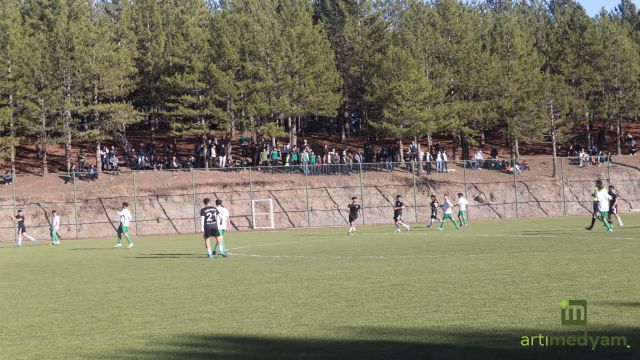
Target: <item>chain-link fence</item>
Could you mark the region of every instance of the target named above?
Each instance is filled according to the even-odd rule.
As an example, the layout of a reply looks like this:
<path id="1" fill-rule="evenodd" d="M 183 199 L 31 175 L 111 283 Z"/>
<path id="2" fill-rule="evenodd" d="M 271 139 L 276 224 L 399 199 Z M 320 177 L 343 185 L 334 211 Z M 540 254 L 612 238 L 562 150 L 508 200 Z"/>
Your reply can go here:
<path id="1" fill-rule="evenodd" d="M 461 193 L 469 199 L 469 219 L 496 219 L 589 214 L 591 210 L 591 191 L 597 178 L 617 187 L 620 212 L 632 211 L 640 207 L 640 157 L 619 156 L 610 161 L 581 162 L 574 158 L 527 158 L 516 164 L 506 160 L 431 162 L 419 162 L 360 164 L 337 164 L 301 166 L 210 169 L 190 169 L 174 171 L 104 172 L 92 179 L 86 174 L 50 174 L 46 176 L 21 174 L 0 189 L 0 216 L 7 221 L 1 221 L 0 241 L 12 241 L 16 238 L 15 225 L 8 218 L 20 208 L 25 212 L 27 232 L 40 239 L 47 238 L 52 209 L 61 216 L 61 231 L 63 238 L 112 236 L 118 223 L 117 212 L 124 201 L 129 202 L 134 218 L 131 228 L 134 235 L 197 233 L 200 226 L 199 213 L 203 198 L 221 199 L 230 211 L 232 227 L 238 230 L 249 230 L 255 228 L 301 228 L 345 225 L 348 217 L 347 206 L 352 196 L 359 196 L 363 209 L 359 222 L 363 224 L 386 224 L 392 221 L 394 203 L 397 195 L 401 195 L 407 207 L 403 215 L 404 221 L 420 223 L 428 220 L 430 195 L 435 194 L 441 203 L 444 193 L 450 194 L 455 202 L 456 194 Z"/>

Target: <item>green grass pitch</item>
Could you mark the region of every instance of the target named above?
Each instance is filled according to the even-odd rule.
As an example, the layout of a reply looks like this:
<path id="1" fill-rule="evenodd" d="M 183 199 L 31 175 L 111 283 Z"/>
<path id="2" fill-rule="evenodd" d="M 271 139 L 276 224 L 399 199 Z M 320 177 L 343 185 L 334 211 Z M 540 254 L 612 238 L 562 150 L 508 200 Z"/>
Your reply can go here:
<path id="1" fill-rule="evenodd" d="M 41 238 L 40 245 L 15 248 L 6 243 L 0 247 L 1 284 L 0 289 L 0 359 L 397 359 L 640 359 L 640 351 L 640 225 L 640 216 L 625 215 L 626 226 L 608 234 L 599 226 L 591 232 L 584 230 L 589 217 L 475 222 L 458 232 L 448 223 L 443 233 L 416 224 L 409 233 L 394 234 L 393 226 L 361 227 L 356 236 L 347 236 L 345 228 L 263 232 L 227 233 L 228 258 L 205 259 L 201 238 L 197 235 L 138 238 L 134 249 L 112 249 L 113 239 L 68 241 L 54 248 Z M 627 336 L 630 348 L 522 348 L 520 336 L 569 334 L 580 333 L 580 328 L 560 326 L 560 301 L 564 299 L 587 299 L 589 334 Z"/>

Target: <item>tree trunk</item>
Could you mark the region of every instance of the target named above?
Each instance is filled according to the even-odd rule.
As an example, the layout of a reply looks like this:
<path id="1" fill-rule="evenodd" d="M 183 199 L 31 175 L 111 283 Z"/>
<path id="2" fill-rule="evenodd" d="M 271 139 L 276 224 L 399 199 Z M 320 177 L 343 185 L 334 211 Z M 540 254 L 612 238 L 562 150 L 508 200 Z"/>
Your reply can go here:
<path id="1" fill-rule="evenodd" d="M 420 156 L 421 152 L 420 136 L 414 136 L 414 140 L 416 144 L 417 148 L 417 159 L 416 163 L 418 164 L 418 170 L 417 172 L 419 176 L 421 174 L 422 166 L 422 157 Z"/>
<path id="2" fill-rule="evenodd" d="M 96 144 L 96 172 L 97 174 L 101 173 L 102 163 L 100 155 L 101 141 L 97 139 Z M 100 130 L 100 114 L 96 109 L 93 113 L 95 123 L 100 133 L 103 133 Z M 97 84 L 95 82 L 93 91 L 94 93 L 93 101 L 94 105 L 97 105 L 99 100 Z"/>
<path id="3" fill-rule="evenodd" d="M 340 128 L 341 134 L 341 143 L 345 143 L 346 141 L 346 134 L 345 130 L 346 125 L 345 122 L 345 118 L 347 113 L 345 110 L 344 115 L 342 114 L 341 113 L 338 117 L 338 123 Z"/>
<path id="4" fill-rule="evenodd" d="M 65 157 L 67 170 L 67 174 L 70 174 L 71 168 L 71 145 L 72 141 L 71 128 L 71 106 L 72 102 L 71 100 L 70 79 L 68 75 L 65 78 L 65 86 L 63 118 L 63 122 L 65 142 Z"/>
<path id="5" fill-rule="evenodd" d="M 461 142 L 460 140 L 461 144 L 462 160 L 469 160 L 469 143 L 467 135 L 463 132 L 462 132 L 460 136 Z"/>
<path id="6" fill-rule="evenodd" d="M 101 141 L 99 140 L 97 141 L 96 142 L 96 172 L 99 174 L 101 172 L 102 162 L 100 155 Z M 127 166 L 129 166 L 128 163 Z"/>
<path id="7" fill-rule="evenodd" d="M 517 137 L 514 140 L 514 150 L 516 162 L 520 157 L 519 150 L 519 141 Z"/>
<path id="8" fill-rule="evenodd" d="M 621 123 L 622 121 L 620 116 L 616 122 L 616 127 L 617 147 L 617 155 L 621 155 L 622 154 L 621 145 L 621 140 L 622 136 L 621 131 L 622 128 Z"/>
<path id="9" fill-rule="evenodd" d="M 223 145 L 226 146 L 227 162 L 227 164 L 230 164 L 232 160 L 233 156 L 232 155 L 232 143 L 233 135 L 235 131 L 235 120 L 232 116 L 227 133 L 226 140 L 226 144 Z"/>
<path id="10" fill-rule="evenodd" d="M 9 94 L 10 118 L 9 117 L 10 124 L 9 122 L 10 146 L 10 165 L 12 174 L 15 174 L 16 168 L 15 164 L 16 156 L 16 145 L 14 141 L 16 136 L 15 123 L 15 104 L 13 100 L 13 94 Z"/>
<path id="11" fill-rule="evenodd" d="M 591 121 L 588 121 L 586 124 L 586 128 L 587 144 L 587 148 L 591 147 L 592 145 L 591 137 L 592 125 Z"/>
<path id="12" fill-rule="evenodd" d="M 458 160 L 458 144 L 459 146 L 458 139 L 458 135 L 456 134 L 452 136 L 452 157 L 454 161 L 457 160 Z"/>
<path id="13" fill-rule="evenodd" d="M 41 126 L 42 128 L 39 137 L 42 154 L 42 161 L 43 175 L 48 175 L 47 152 L 47 136 L 46 121 L 47 119 L 45 110 L 44 99 L 40 98 L 39 101 L 41 109 Z"/>
<path id="14" fill-rule="evenodd" d="M 485 147 L 486 143 L 485 132 L 483 131 L 481 131 L 480 136 L 480 147 L 483 148 Z"/>
<path id="15" fill-rule="evenodd" d="M 551 130 L 552 150 L 553 161 L 552 172 L 552 177 L 556 179 L 557 173 L 557 144 L 556 133 L 555 128 Z"/>
<path id="16" fill-rule="evenodd" d="M 428 147 L 427 151 L 431 151 L 433 139 L 432 138 L 432 133 L 430 132 L 428 132 L 427 137 L 427 143 Z"/>
<path id="17" fill-rule="evenodd" d="M 350 119 L 349 114 L 350 116 L 349 112 L 345 112 L 344 126 L 345 128 L 346 138 L 351 138 L 350 128 L 350 124 L 349 119 Z"/>
<path id="18" fill-rule="evenodd" d="M 552 144 L 552 154 L 553 158 L 552 165 L 552 177 L 556 179 L 557 171 L 557 144 L 555 124 L 555 119 L 553 103 L 552 105 L 551 103 L 550 110 L 551 127 L 550 131 Z"/>
<path id="19" fill-rule="evenodd" d="M 297 142 L 297 134 L 296 136 L 297 128 L 297 121 L 289 116 L 287 120 L 288 120 L 289 136 L 289 143 L 293 144 L 294 146 Z"/>
<path id="20" fill-rule="evenodd" d="M 399 160 L 402 165 L 406 164 L 405 163 L 404 158 L 404 154 L 402 138 L 399 138 L 398 141 L 398 154 L 400 159 Z"/>

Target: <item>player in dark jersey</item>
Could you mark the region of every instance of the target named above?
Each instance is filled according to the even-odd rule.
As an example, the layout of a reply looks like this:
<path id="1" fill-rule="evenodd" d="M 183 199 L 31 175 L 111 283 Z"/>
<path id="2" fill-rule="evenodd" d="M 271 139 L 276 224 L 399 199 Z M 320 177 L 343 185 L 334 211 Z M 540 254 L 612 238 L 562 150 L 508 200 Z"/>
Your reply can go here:
<path id="1" fill-rule="evenodd" d="M 219 230 L 220 218 L 219 210 L 215 207 L 210 205 L 211 200 L 206 197 L 203 201 L 205 207 L 201 209 L 200 213 L 201 221 L 201 229 L 204 239 L 207 252 L 209 258 L 213 258 L 210 242 L 210 238 L 214 237 L 216 240 L 220 249 L 220 254 L 225 258 L 227 255 L 222 242 L 222 238 Z"/>
<path id="2" fill-rule="evenodd" d="M 623 227 L 623 223 L 618 213 L 618 207 L 617 209 L 618 201 L 618 195 L 617 191 L 613 185 L 610 185 L 608 189 L 608 193 L 611 197 L 610 204 L 610 210 L 608 214 L 608 220 L 612 225 L 611 218 L 612 214 L 615 216 L 618 222 L 618 226 Z"/>
<path id="3" fill-rule="evenodd" d="M 18 210 L 18 214 L 14 216 L 10 216 L 10 217 L 13 221 L 17 223 L 18 237 L 17 247 L 20 247 L 22 243 L 22 236 L 24 236 L 30 240 L 31 240 L 34 245 L 37 243 L 37 240 L 27 234 L 26 229 L 25 222 L 25 218 L 22 210 Z"/>
<path id="4" fill-rule="evenodd" d="M 356 230 L 356 221 L 358 217 L 359 213 L 361 209 L 361 205 L 359 204 L 358 203 L 358 198 L 354 196 L 353 198 L 352 196 L 352 202 L 348 205 L 349 215 L 349 223 L 350 227 L 348 232 L 348 236 L 349 235 L 355 234 Z"/>
<path id="5" fill-rule="evenodd" d="M 599 215 L 600 210 L 599 207 L 598 199 L 597 198 L 598 188 L 596 188 L 591 192 L 592 202 L 592 217 L 590 226 L 586 227 L 587 230 L 592 230 Z"/>
<path id="6" fill-rule="evenodd" d="M 435 195 L 431 194 L 431 201 L 430 205 L 431 209 L 431 214 L 429 222 L 427 226 L 430 228 L 431 227 L 432 227 L 434 221 L 441 222 L 437 215 L 438 211 L 438 209 L 440 206 Z"/>
<path id="7" fill-rule="evenodd" d="M 402 200 L 402 196 L 401 195 L 397 195 L 394 207 L 394 215 L 393 219 L 396 227 L 396 232 L 401 232 L 400 225 L 404 226 L 409 232 L 410 228 L 410 227 L 403 222 L 402 217 L 402 212 L 405 207 L 406 207 Z"/>

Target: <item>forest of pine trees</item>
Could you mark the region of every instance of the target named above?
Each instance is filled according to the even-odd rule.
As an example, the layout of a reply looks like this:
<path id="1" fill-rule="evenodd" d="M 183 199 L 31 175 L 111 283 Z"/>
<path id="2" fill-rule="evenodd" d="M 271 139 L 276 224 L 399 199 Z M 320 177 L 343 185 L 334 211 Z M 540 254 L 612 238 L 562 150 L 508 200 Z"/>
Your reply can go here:
<path id="1" fill-rule="evenodd" d="M 313 123 L 315 127 L 335 130 L 344 142 L 355 131 L 372 139 L 391 138 L 397 140 L 430 139 L 433 134 L 450 137 L 456 145 L 482 142 L 487 131 L 500 134 L 516 157 L 521 141 L 543 141 L 554 149 L 579 128 L 591 129 L 595 122 L 617 131 L 617 153 L 621 152 L 626 121 L 637 121 L 640 113 L 640 13 L 631 0 L 621 0 L 615 10 L 590 17 L 575 0 L 492 0 L 464 2 L 453 0 L 0 0 L 0 158 L 15 161 L 16 144 L 34 144 L 47 173 L 47 146 L 64 145 L 67 167 L 71 162 L 72 145 L 82 142 L 120 141 L 130 126 L 147 123 L 151 139 L 161 130 L 175 136 L 193 136 L 221 130 L 233 135 L 234 129 L 267 137 L 295 137 L 300 126 Z"/>

